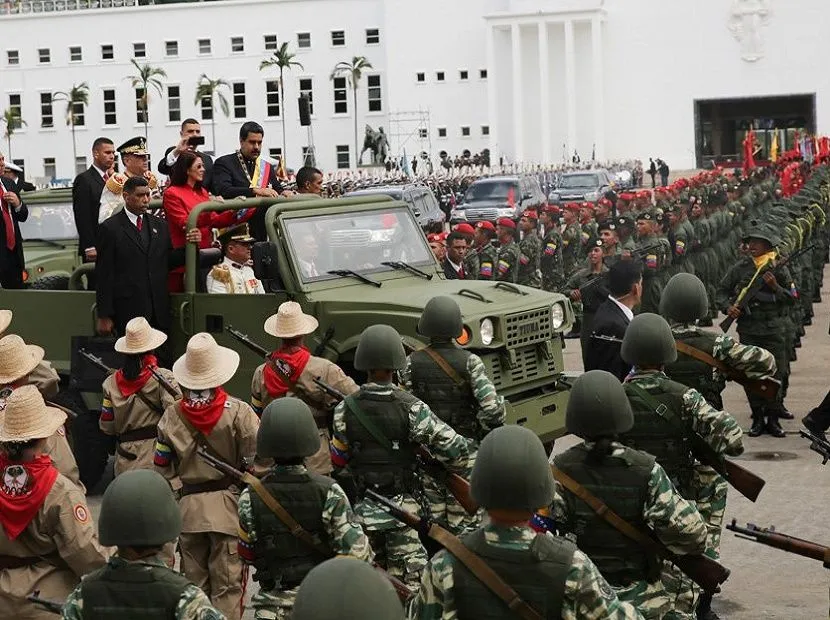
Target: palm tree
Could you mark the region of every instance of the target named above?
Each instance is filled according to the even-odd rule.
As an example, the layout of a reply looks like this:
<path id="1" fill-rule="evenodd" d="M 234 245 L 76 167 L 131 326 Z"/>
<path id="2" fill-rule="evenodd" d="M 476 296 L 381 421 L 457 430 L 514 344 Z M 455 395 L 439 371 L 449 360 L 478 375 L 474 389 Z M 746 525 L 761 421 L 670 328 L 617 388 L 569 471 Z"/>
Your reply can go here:
<path id="1" fill-rule="evenodd" d="M 86 81 L 72 86 L 69 91 L 59 91 L 53 94 L 53 101 L 64 100 L 67 102 L 66 113 L 66 124 L 71 127 L 73 146 L 73 169 L 76 165 L 77 159 L 77 153 L 75 127 L 78 115 L 83 113 L 84 106 L 88 105 L 89 101 L 89 87 Z"/>
<path id="2" fill-rule="evenodd" d="M 286 131 L 285 120 L 286 107 L 284 95 L 284 71 L 289 70 L 295 67 L 304 70 L 303 66 L 300 62 L 295 60 L 296 55 L 288 50 L 288 41 L 281 44 L 278 50 L 274 51 L 271 57 L 261 62 L 259 67 L 260 71 L 273 67 L 277 67 L 279 71 L 279 80 L 278 82 L 280 102 L 282 106 L 281 113 L 283 139 L 282 152 L 283 162 L 287 155 Z"/>
<path id="3" fill-rule="evenodd" d="M 357 100 L 357 96 L 359 84 L 363 71 L 374 68 L 365 56 L 354 56 L 351 62 L 340 61 L 334 68 L 329 79 L 333 80 L 338 77 L 345 76 L 353 91 L 354 123 L 355 151 L 356 163 L 359 164 L 358 119 Z"/>
<path id="4" fill-rule="evenodd" d="M 134 59 L 130 60 L 138 73 L 134 75 L 128 76 L 125 79 L 129 80 L 133 89 L 140 89 L 142 94 L 139 102 L 145 129 L 145 139 L 148 139 L 148 122 L 149 88 L 152 87 L 161 97 L 163 94 L 163 84 L 159 78 L 166 78 L 167 74 L 163 69 L 146 64 L 141 65 Z"/>
<path id="5" fill-rule="evenodd" d="M 8 142 L 8 157 L 10 161 L 12 156 L 11 149 L 11 139 L 16 130 L 27 124 L 20 115 L 19 110 L 8 108 L 3 112 L 2 121 L 6 127 L 4 135 Z"/>
<path id="6" fill-rule="evenodd" d="M 223 113 L 227 118 L 229 115 L 229 104 L 227 99 L 219 88 L 230 88 L 230 83 L 223 79 L 211 79 L 206 74 L 202 74 L 197 85 L 197 87 L 194 104 L 198 104 L 205 99 L 210 99 L 213 151 L 214 155 L 216 153 L 215 118 L 215 109 L 214 102 L 217 98 Z"/>

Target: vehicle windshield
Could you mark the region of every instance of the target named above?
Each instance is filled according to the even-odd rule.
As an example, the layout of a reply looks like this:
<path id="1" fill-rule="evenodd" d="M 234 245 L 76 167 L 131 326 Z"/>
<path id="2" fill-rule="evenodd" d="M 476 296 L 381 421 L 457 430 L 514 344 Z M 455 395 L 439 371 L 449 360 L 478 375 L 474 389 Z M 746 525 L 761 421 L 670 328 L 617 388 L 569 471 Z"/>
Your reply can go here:
<path id="1" fill-rule="evenodd" d="M 560 188 L 594 188 L 600 186 L 599 176 L 595 174 L 577 174 L 563 176 L 561 180 Z"/>
<path id="2" fill-rule="evenodd" d="M 70 202 L 59 204 L 35 205 L 28 205 L 29 217 L 25 222 L 20 222 L 21 235 L 24 240 L 34 239 L 59 240 L 76 239 L 78 235 L 74 220 L 72 204 Z"/>
<path id="3" fill-rule="evenodd" d="M 469 187 L 464 197 L 464 202 L 489 201 L 507 201 L 511 190 L 515 199 L 520 198 L 517 183 L 513 181 L 488 181 L 475 183 Z"/>
<path id="4" fill-rule="evenodd" d="M 352 270 L 358 272 L 388 271 L 394 269 L 383 262 L 402 261 L 412 265 L 429 265 L 435 262 L 421 229 L 406 206 L 385 210 L 377 210 L 345 214 L 333 214 L 300 218 L 286 218 L 284 222 L 287 238 L 303 282 L 311 282 L 338 277 L 327 272 L 334 270 Z"/>

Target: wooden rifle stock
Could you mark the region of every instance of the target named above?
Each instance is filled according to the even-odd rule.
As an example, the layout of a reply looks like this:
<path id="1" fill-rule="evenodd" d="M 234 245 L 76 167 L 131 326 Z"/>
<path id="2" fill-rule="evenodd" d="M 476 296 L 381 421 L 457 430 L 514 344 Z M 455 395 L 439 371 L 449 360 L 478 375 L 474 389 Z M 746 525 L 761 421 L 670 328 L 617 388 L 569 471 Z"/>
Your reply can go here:
<path id="1" fill-rule="evenodd" d="M 775 532 L 774 528 L 760 528 L 749 522 L 746 527 L 739 527 L 734 518 L 731 524 L 725 525 L 726 529 L 735 532 L 738 537 L 798 555 L 821 561 L 824 567 L 830 569 L 830 548 L 816 543 Z"/>
<path id="2" fill-rule="evenodd" d="M 696 433 L 691 434 L 692 451 L 697 459 L 702 463 L 712 468 L 719 474 L 734 488 L 748 499 L 755 502 L 765 484 L 765 480 L 734 462 L 719 455 Z"/>
<path id="3" fill-rule="evenodd" d="M 167 393 L 174 398 L 177 399 L 181 398 L 181 394 L 165 377 L 158 372 L 157 368 L 149 367 L 151 373 L 156 380 Z"/>
<path id="4" fill-rule="evenodd" d="M 113 374 L 116 370 L 107 366 L 102 359 L 89 352 L 85 349 L 81 348 L 78 353 L 85 359 L 96 367 L 103 372 L 107 374 Z"/>

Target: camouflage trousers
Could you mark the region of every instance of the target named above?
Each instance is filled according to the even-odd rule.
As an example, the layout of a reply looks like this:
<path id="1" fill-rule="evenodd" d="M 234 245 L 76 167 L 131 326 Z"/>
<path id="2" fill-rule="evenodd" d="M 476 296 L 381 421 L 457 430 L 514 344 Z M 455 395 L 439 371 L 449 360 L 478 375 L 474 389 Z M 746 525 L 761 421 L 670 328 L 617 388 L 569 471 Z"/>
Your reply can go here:
<path id="1" fill-rule="evenodd" d="M 667 620 L 696 620 L 696 609 L 701 590 L 697 585 L 676 566 L 666 563 L 662 572 L 661 579 L 666 591 L 671 608 L 664 617 Z"/>
<path id="2" fill-rule="evenodd" d="M 624 587 L 613 587 L 619 600 L 634 605 L 645 620 L 661 620 L 671 608 L 663 582 L 659 579 L 653 582 L 643 581 L 636 582 Z"/>
<path id="3" fill-rule="evenodd" d="M 291 616 L 296 595 L 298 588 L 281 591 L 277 590 L 267 591 L 261 590 L 252 596 L 250 606 L 254 611 L 254 616 L 255 620 L 288 620 Z"/>
<path id="4" fill-rule="evenodd" d="M 443 483 L 427 475 L 422 475 L 421 480 L 424 495 L 430 514 L 431 519 L 442 525 L 457 536 L 477 529 L 481 524 L 484 512 L 480 510 L 474 515 L 469 515 Z M 475 459 L 474 454 L 469 460 L 470 468 L 461 475 L 465 478 L 469 479 Z"/>

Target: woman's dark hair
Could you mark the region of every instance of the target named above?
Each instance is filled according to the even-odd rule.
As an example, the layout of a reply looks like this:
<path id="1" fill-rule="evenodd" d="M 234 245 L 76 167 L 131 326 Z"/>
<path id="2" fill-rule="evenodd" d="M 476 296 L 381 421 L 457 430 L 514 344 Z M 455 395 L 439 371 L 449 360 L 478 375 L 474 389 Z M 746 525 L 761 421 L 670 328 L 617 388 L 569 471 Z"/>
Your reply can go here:
<path id="1" fill-rule="evenodd" d="M 122 371 L 125 378 L 129 380 L 133 380 L 137 379 L 142 369 L 142 362 L 143 354 L 131 354 L 125 356 L 125 362 Z"/>
<path id="2" fill-rule="evenodd" d="M 3 449 L 9 460 L 14 462 L 21 461 L 26 450 L 31 448 L 41 439 L 33 439 L 23 442 L 9 442 L 3 443 Z"/>
<path id="3" fill-rule="evenodd" d="M 187 185 L 188 171 L 197 159 L 201 159 L 201 155 L 191 151 L 186 151 L 180 154 L 172 168 L 170 177 L 171 185 L 178 186 Z M 201 183 L 197 181 L 196 188 L 201 188 Z"/>

